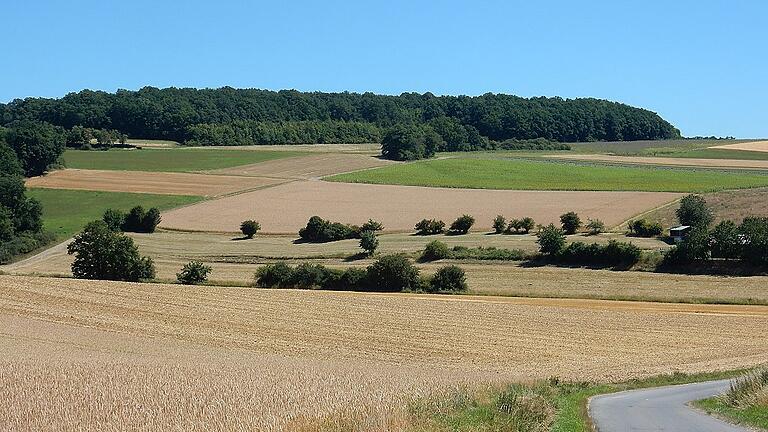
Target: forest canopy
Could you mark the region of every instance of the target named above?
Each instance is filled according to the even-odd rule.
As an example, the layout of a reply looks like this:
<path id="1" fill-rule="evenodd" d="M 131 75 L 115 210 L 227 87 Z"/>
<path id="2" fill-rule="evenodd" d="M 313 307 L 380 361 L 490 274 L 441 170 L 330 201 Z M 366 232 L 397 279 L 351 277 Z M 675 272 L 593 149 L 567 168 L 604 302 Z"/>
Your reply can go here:
<path id="1" fill-rule="evenodd" d="M 119 90 L 115 93 L 85 90 L 56 99 L 44 98 L 17 99 L 0 107 L 0 125 L 29 120 L 44 122 L 69 130 L 75 127 L 112 131 L 139 139 L 165 139 L 199 145 L 214 145 L 381 142 L 391 127 L 406 125 L 427 126 L 441 136 L 444 143 L 439 150 L 471 150 L 491 147 L 492 142 L 540 139 L 558 142 L 645 140 L 678 138 L 680 134 L 677 129 L 654 112 L 611 101 L 590 98 L 570 99 L 540 97 L 526 98 L 511 95 L 490 93 L 479 96 L 436 96 L 432 94 L 404 93 L 398 96 L 367 93 L 332 93 L 223 88 L 215 89 L 165 88 L 146 87 L 137 91 Z"/>

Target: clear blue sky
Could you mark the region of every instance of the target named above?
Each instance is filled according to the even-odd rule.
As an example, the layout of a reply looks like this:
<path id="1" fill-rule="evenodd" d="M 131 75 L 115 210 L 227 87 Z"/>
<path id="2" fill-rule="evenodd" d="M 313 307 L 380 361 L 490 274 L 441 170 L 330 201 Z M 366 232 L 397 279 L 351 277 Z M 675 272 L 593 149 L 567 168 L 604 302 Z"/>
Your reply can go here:
<path id="1" fill-rule="evenodd" d="M 0 55 L 0 102 L 28 96 L 56 97 L 85 88 L 112 91 L 146 86 L 209 87 L 222 86 L 331 91 L 369 91 L 392 94 L 408 91 L 474 95 L 491 92 L 528 96 L 599 97 L 653 109 L 680 128 L 685 135 L 731 135 L 739 137 L 768 137 L 768 24 L 768 2 L 763 0 L 697 1 L 690 0 L 500 1 L 268 1 L 33 1 L 4 1 L 0 31 L 3 49 Z"/>

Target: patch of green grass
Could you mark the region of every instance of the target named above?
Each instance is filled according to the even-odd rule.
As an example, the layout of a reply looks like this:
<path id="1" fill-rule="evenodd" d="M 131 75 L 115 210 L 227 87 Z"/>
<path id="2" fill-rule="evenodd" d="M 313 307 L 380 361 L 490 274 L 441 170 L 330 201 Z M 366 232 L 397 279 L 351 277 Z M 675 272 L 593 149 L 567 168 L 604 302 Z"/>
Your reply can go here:
<path id="1" fill-rule="evenodd" d="M 53 189 L 32 188 L 27 191 L 27 195 L 37 199 L 43 204 L 43 219 L 45 229 L 55 234 L 58 239 L 66 239 L 78 232 L 84 225 L 93 220 L 100 219 L 104 211 L 108 208 L 120 209 L 126 211 L 138 204 L 146 208 L 156 207 L 162 211 L 203 200 L 203 197 L 112 192 Z"/>
<path id="2" fill-rule="evenodd" d="M 743 424 L 768 430 L 768 407 L 764 406 L 752 406 L 741 409 L 730 406 L 721 399 L 716 397 L 694 402 L 694 405 L 711 415 L 713 414 L 717 416 L 731 421 L 737 424 Z"/>
<path id="3" fill-rule="evenodd" d="M 487 189 L 546 190 L 650 191 L 681 192 L 700 192 L 768 186 L 768 175 L 756 173 L 702 169 L 616 166 L 612 165 L 565 162 L 518 160 L 474 159 L 458 159 L 433 160 L 402 164 L 332 176 L 325 180 L 344 182 Z"/>
<path id="4" fill-rule="evenodd" d="M 173 148 L 171 149 L 114 149 L 106 151 L 94 150 L 90 151 L 74 150 L 67 150 L 62 157 L 66 168 L 102 170 L 150 171 L 157 172 L 184 172 L 219 169 L 302 155 L 306 153 L 293 151 L 275 151 L 224 149 Z"/>

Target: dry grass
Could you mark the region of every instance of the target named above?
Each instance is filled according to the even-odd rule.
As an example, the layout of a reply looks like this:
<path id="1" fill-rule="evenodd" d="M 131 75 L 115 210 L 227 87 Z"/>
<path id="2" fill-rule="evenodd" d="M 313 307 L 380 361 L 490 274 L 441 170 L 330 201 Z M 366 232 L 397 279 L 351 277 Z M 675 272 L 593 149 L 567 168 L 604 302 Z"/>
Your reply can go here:
<path id="1" fill-rule="evenodd" d="M 732 220 L 739 223 L 747 216 L 764 216 L 768 215 L 768 188 L 746 189 L 745 190 L 725 191 L 703 194 L 703 196 L 714 213 L 715 217 L 715 224 L 723 220 Z M 674 204 L 672 205 L 663 207 L 646 215 L 647 218 L 661 222 L 665 226 L 671 226 L 677 224 L 677 218 L 675 212 L 679 205 Z"/>
<path id="2" fill-rule="evenodd" d="M 738 150 L 768 152 L 768 141 L 752 141 L 750 142 L 744 142 L 732 144 L 714 146 L 710 148 L 716 148 Z"/>
<path id="3" fill-rule="evenodd" d="M 217 196 L 265 187 L 283 182 L 279 179 L 217 175 L 208 175 L 184 173 L 146 172 L 67 169 L 52 172 L 46 175 L 27 179 L 26 184 L 29 187 L 84 190 L 182 195 L 201 196 Z"/>
<path id="4" fill-rule="evenodd" d="M 388 165 L 394 162 L 374 157 L 369 155 L 342 153 L 321 153 L 295 158 L 280 159 L 253 164 L 215 170 L 210 172 L 216 174 L 246 176 L 271 177 L 285 179 L 317 179 L 329 175 Z"/>
<path id="5" fill-rule="evenodd" d="M 548 155 L 549 158 L 576 160 L 608 162 L 626 164 L 663 165 L 693 167 L 722 168 L 759 169 L 768 169 L 768 160 L 762 160 L 715 159 L 695 158 L 652 157 L 634 156 L 625 156 L 603 155 L 595 154 L 593 155 Z M 734 144 L 741 146 L 747 144 Z"/>
<path id="6" fill-rule="evenodd" d="M 0 387 L 4 409 L 0 415 L 1 430 L 298 430 L 341 409 L 341 417 L 363 421 L 359 430 L 398 430 L 404 399 L 426 395 L 452 385 L 489 383 L 542 378 L 554 375 L 575 379 L 617 380 L 678 370 L 691 372 L 754 365 L 766 359 L 768 338 L 764 331 L 768 307 L 655 304 L 615 302 L 319 292 L 141 284 L 0 276 Z"/>
<path id="7" fill-rule="evenodd" d="M 337 183 L 316 181 L 299 181 L 211 201 L 168 212 L 163 215 L 162 227 L 185 230 L 235 232 L 242 220 L 253 218 L 260 221 L 265 233 L 295 233 L 306 224 L 310 216 L 317 215 L 336 221 L 359 224 L 373 218 L 382 222 L 388 231 L 412 231 L 414 224 L 423 218 L 440 218 L 448 224 L 463 213 L 471 214 L 477 219 L 475 230 L 489 230 L 496 214 L 503 214 L 509 217 L 531 216 L 539 223 L 559 222 L 559 216 L 568 211 L 576 211 L 583 217 L 601 218 L 608 226 L 616 225 L 645 210 L 659 206 L 680 196 L 673 193 L 625 192 L 589 192 L 482 190 Z"/>

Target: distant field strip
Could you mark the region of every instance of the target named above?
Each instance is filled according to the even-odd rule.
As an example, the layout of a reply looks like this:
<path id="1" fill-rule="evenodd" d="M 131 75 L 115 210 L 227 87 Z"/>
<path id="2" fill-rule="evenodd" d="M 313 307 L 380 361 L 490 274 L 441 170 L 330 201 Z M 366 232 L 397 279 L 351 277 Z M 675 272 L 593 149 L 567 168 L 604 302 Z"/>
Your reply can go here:
<path id="1" fill-rule="evenodd" d="M 333 176 L 325 179 L 331 181 L 342 182 L 487 189 L 545 190 L 697 192 L 768 186 L 768 175 L 676 168 L 627 167 L 580 163 L 517 160 L 471 159 L 456 158 L 416 162 Z"/>
<path id="2" fill-rule="evenodd" d="M 317 178 L 338 173 L 354 171 L 369 168 L 379 167 L 394 164 L 394 162 L 381 159 L 369 155 L 338 153 L 314 153 L 314 154 L 297 158 L 280 159 L 253 164 L 211 171 L 211 173 L 227 175 L 272 177 L 286 179 L 300 179 Z"/>
<path id="3" fill-rule="evenodd" d="M 269 233 L 295 233 L 306 224 L 310 216 L 317 215 L 337 221 L 360 224 L 372 218 L 382 222 L 388 231 L 412 231 L 415 223 L 424 218 L 439 218 L 449 223 L 464 212 L 473 215 L 477 222 L 475 230 L 489 229 L 493 218 L 499 214 L 517 218 L 530 216 L 540 223 L 557 222 L 562 213 L 573 210 L 583 217 L 599 218 L 611 227 L 635 215 L 673 200 L 681 196 L 673 193 L 611 192 L 504 191 L 357 184 L 310 181 L 294 182 L 205 202 L 163 214 L 162 227 L 185 230 L 237 232 L 241 221 L 252 218 L 260 221 L 263 231 Z"/>
<path id="4" fill-rule="evenodd" d="M 547 155 L 548 158 L 589 161 L 596 161 L 626 164 L 661 165 L 716 168 L 766 169 L 768 169 L 768 156 L 763 160 L 720 159 L 712 159 L 688 157 L 691 155 L 699 153 L 699 151 L 695 151 L 682 156 L 675 155 L 654 157 L 650 156 L 624 156 L 602 155 Z"/>
<path id="5" fill-rule="evenodd" d="M 93 151 L 67 150 L 62 157 L 66 167 L 78 169 L 170 172 L 188 172 L 218 169 L 304 155 L 306 153 L 294 151 L 261 151 L 209 148 L 183 148 L 127 150 L 115 149 L 107 151 Z"/>
<path id="6" fill-rule="evenodd" d="M 753 141 L 751 142 L 745 142 L 723 145 L 714 146 L 711 148 L 721 149 L 740 150 L 749 151 L 764 152 L 768 152 L 768 141 Z"/>
<path id="7" fill-rule="evenodd" d="M 25 184 L 30 187 L 61 189 L 162 194 L 200 196 L 216 196 L 273 185 L 282 182 L 278 179 L 234 176 L 176 173 L 145 172 L 139 173 L 128 171 L 91 170 L 66 169 L 52 172 L 44 176 L 28 178 Z"/>

